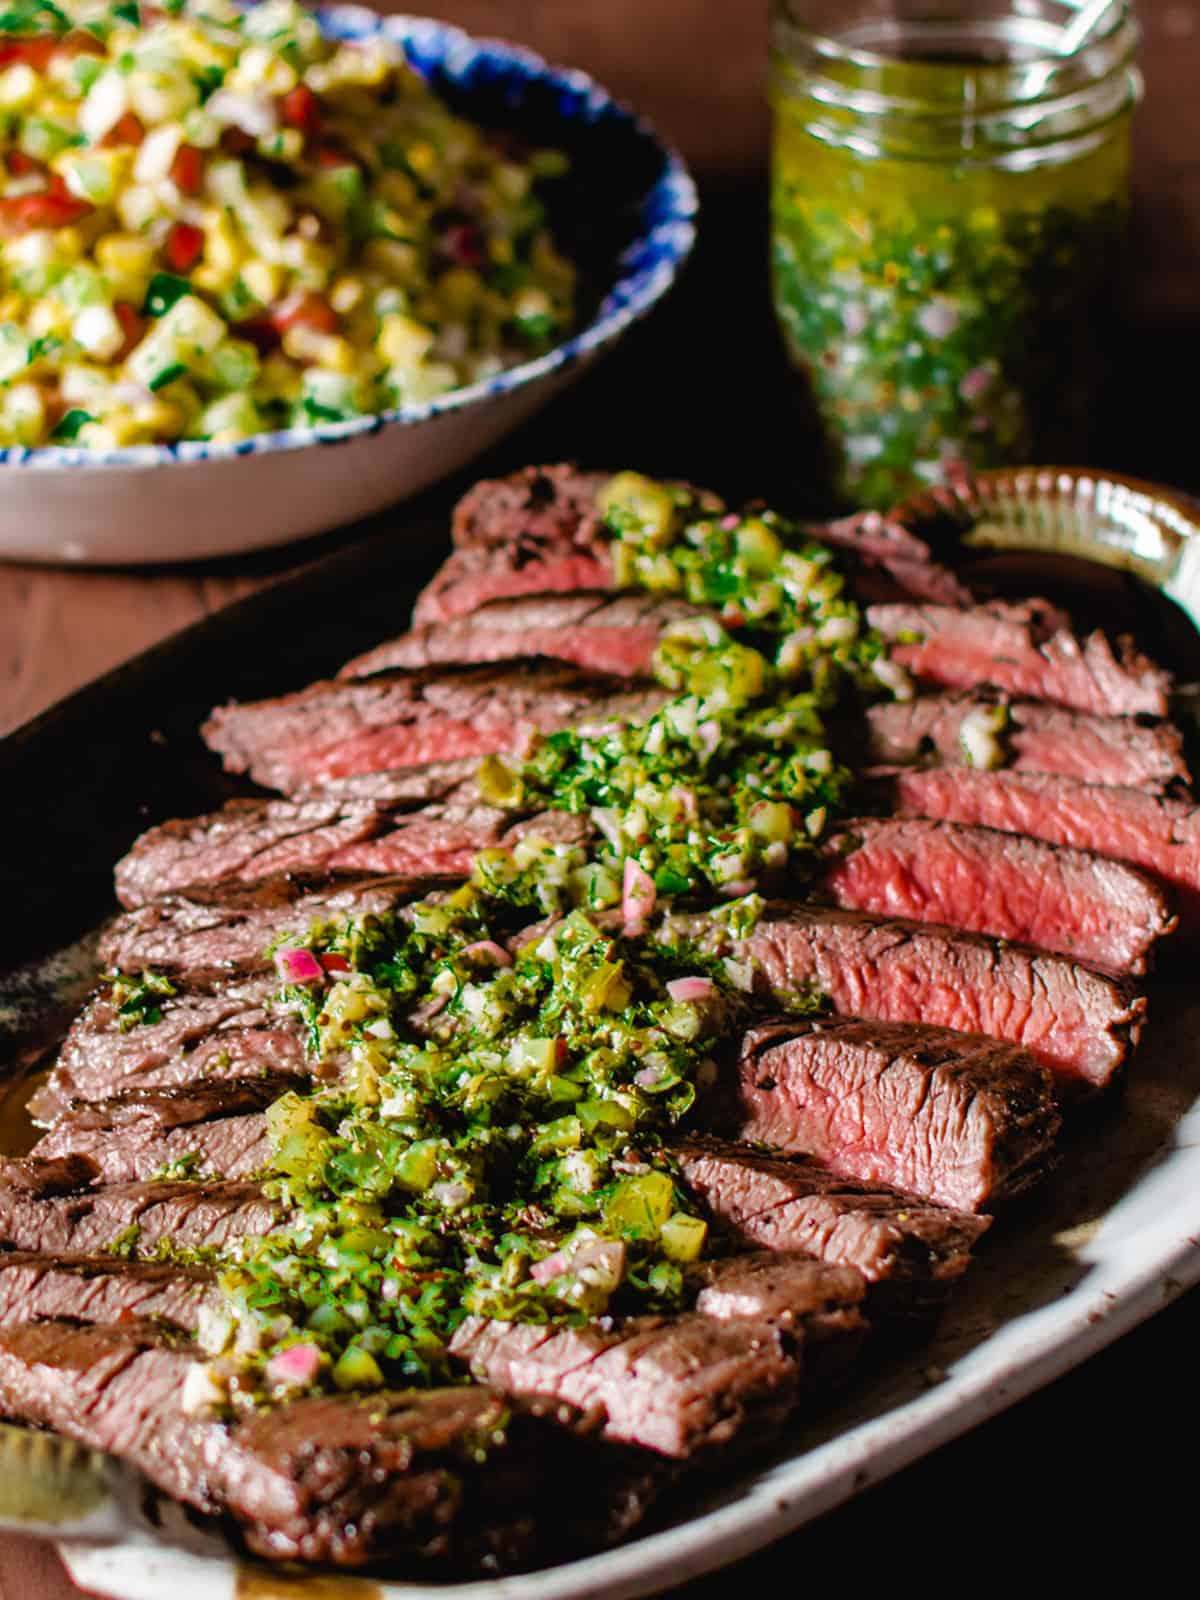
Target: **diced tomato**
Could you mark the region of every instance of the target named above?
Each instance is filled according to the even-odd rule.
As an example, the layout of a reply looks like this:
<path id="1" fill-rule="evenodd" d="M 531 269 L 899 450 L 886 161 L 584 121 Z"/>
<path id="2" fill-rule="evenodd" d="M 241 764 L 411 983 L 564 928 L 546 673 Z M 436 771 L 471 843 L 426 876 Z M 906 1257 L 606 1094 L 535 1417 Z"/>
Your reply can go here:
<path id="1" fill-rule="evenodd" d="M 298 293 L 289 297 L 268 312 L 270 323 L 282 334 L 297 326 L 309 327 L 324 333 L 334 333 L 338 326 L 338 318 L 330 305 L 320 296 L 313 293 Z"/>
<path id="2" fill-rule="evenodd" d="M 352 964 L 345 956 L 332 952 L 320 956 L 320 963 L 326 972 L 346 972 L 352 970 Z"/>
<path id="3" fill-rule="evenodd" d="M 146 328 L 146 322 L 130 303 L 118 300 L 114 305 L 114 313 L 125 335 L 124 342 L 113 359 L 117 362 L 123 362 L 136 346 L 140 343 Z"/>
<path id="4" fill-rule="evenodd" d="M 47 174 L 48 170 L 44 163 L 34 158 L 28 156 L 19 150 L 11 150 L 5 159 L 7 171 L 14 177 Z"/>
<path id="5" fill-rule="evenodd" d="M 100 142 L 102 146 L 108 148 L 125 145 L 139 146 L 144 139 L 145 129 L 139 118 L 133 112 L 126 112 L 108 132 Z"/>
<path id="6" fill-rule="evenodd" d="M 285 124 L 300 131 L 306 139 L 311 139 L 319 132 L 322 120 L 320 101 L 314 92 L 302 83 L 284 95 L 280 104 L 280 115 Z"/>
<path id="7" fill-rule="evenodd" d="M 11 237 L 32 231 L 54 229 L 70 225 L 90 213 L 92 209 L 90 205 L 69 195 L 52 189 L 45 192 L 0 199 L 0 236 Z"/>
<path id="8" fill-rule="evenodd" d="M 196 264 L 202 255 L 205 239 L 203 230 L 188 223 L 178 222 L 171 227 L 164 245 L 164 256 L 172 271 L 179 274 L 187 274 Z"/>
<path id="9" fill-rule="evenodd" d="M 179 146 L 169 171 L 169 177 L 179 191 L 188 196 L 197 196 L 202 189 L 204 176 L 204 155 L 197 148 L 185 143 Z"/>
<path id="10" fill-rule="evenodd" d="M 18 63 L 28 64 L 38 71 L 44 71 L 63 41 L 55 35 L 9 39 L 0 41 L 0 66 Z"/>

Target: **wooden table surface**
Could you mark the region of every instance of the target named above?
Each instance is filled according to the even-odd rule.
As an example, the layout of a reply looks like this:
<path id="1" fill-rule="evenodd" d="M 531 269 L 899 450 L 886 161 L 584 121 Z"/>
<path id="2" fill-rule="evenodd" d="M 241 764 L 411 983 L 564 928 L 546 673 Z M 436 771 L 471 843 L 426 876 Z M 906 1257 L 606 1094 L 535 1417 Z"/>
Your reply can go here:
<path id="1" fill-rule="evenodd" d="M 780 383 L 762 272 L 761 186 L 745 174 L 759 151 L 764 122 L 754 100 L 763 29 L 759 4 L 707 7 L 702 0 L 612 0 L 609 9 L 574 0 L 538 5 L 532 0 L 448 0 L 435 8 L 485 30 L 529 38 L 559 57 L 583 60 L 652 105 L 662 122 L 709 167 L 729 169 L 709 185 L 704 242 L 686 282 L 661 315 L 579 391 L 498 451 L 490 465 L 573 456 L 591 464 L 630 463 L 713 482 L 734 498 L 758 491 L 803 505 L 809 493 L 802 436 Z M 986 1543 L 990 1573 L 1025 1572 L 1029 1528 L 1046 1528 L 1049 1507 L 1060 1538 L 1038 1548 L 1040 1576 L 1106 1574 L 1113 1527 L 1138 1528 L 1153 1567 L 1168 1532 L 1183 1526 L 1191 1511 L 1190 1477 L 1173 1471 L 1172 1420 L 1182 1399 L 1194 1410 L 1193 1355 L 1200 1334 L 1200 1300 L 1193 1294 L 1075 1375 L 764 1555 L 687 1590 L 692 1600 L 748 1585 L 794 1581 L 797 1568 L 881 1582 L 927 1570 L 933 1542 L 957 1561 Z M 1103 458 L 1113 466 L 1200 489 L 1192 407 L 1179 405 L 1171 375 L 1193 370 L 1200 347 L 1200 99 L 1193 90 L 1200 68 L 1199 12 L 1190 0 L 1159 0 L 1142 6 L 1149 90 L 1139 132 L 1139 269 L 1128 326 L 1104 331 L 1120 363 Z M 103 571 L 0 567 L 0 734 L 26 720 L 69 691 L 163 637 L 353 536 L 353 530 L 273 555 L 193 569 Z M 0 1600 L 67 1600 L 75 1594 L 52 1552 L 34 1541 L 0 1538 Z M 686 50 L 691 18 L 701 20 L 703 52 Z M 700 70 L 714 59 L 727 64 L 723 74 Z M 1001 1524 L 1026 1531 L 997 1539 Z"/>

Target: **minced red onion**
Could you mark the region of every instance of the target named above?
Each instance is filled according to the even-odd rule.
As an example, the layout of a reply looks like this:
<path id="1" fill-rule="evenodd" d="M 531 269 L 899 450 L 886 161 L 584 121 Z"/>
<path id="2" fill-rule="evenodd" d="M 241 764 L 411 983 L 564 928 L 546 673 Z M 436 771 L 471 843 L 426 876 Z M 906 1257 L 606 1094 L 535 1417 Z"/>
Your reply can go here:
<path id="1" fill-rule="evenodd" d="M 567 1266 L 567 1255 L 560 1250 L 533 1264 L 530 1269 L 530 1274 L 538 1283 L 543 1284 L 562 1274 Z"/>
<path id="2" fill-rule="evenodd" d="M 275 963 L 277 971 L 290 982 L 303 983 L 323 980 L 325 975 L 322 966 L 313 952 L 308 948 L 280 949 L 275 954 Z"/>
<path id="3" fill-rule="evenodd" d="M 676 1002 L 685 1002 L 710 999 L 715 992 L 715 986 L 710 978 L 698 975 L 689 975 L 669 981 L 666 986 L 669 997 Z"/>
<path id="4" fill-rule="evenodd" d="M 644 932 L 647 921 L 654 909 L 657 893 L 653 878 L 633 857 L 627 857 L 624 866 L 622 898 L 623 933 L 628 937 L 638 937 Z"/>
<path id="5" fill-rule="evenodd" d="M 315 1344 L 296 1344 L 276 1353 L 267 1363 L 266 1374 L 268 1381 L 293 1386 L 304 1386 L 312 1382 L 320 1368 L 321 1352 Z"/>

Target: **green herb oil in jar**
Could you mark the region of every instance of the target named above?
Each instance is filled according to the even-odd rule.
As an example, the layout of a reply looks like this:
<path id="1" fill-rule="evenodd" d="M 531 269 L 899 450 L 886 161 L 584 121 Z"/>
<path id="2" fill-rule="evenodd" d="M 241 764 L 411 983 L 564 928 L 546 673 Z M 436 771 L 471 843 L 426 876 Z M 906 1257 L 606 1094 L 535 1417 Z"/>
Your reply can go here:
<path id="1" fill-rule="evenodd" d="M 840 4 L 818 0 L 776 0 L 772 73 L 775 122 L 772 198 L 772 265 L 776 308 L 790 355 L 809 380 L 844 499 L 884 507 L 914 489 L 946 481 L 965 468 L 1087 457 L 1102 382 L 1106 340 L 1119 283 L 1128 190 L 1130 119 L 1140 91 L 1134 21 L 1121 3 L 1097 40 L 1074 56 L 1058 56 L 1056 43 L 1077 6 L 1043 0 L 1013 16 L 1004 0 Z"/>

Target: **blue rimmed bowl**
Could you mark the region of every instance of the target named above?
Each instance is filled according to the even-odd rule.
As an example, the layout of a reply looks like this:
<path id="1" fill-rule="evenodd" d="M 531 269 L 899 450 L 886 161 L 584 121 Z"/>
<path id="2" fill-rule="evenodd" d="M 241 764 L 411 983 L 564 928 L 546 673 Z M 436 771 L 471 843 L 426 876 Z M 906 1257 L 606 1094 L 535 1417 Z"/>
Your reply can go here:
<path id="1" fill-rule="evenodd" d="M 584 294 L 579 330 L 547 354 L 423 404 L 333 424 L 266 434 L 227 445 L 193 441 L 99 452 L 70 447 L 0 449 L 0 558 L 77 563 L 148 563 L 217 557 L 276 545 L 378 512 L 457 469 L 543 407 L 621 338 L 669 289 L 693 244 L 697 194 L 685 166 L 651 129 L 582 72 L 552 67 L 531 52 L 499 41 L 473 39 L 457 28 L 429 19 L 378 15 L 356 5 L 317 8 L 323 29 L 341 41 L 385 35 L 401 43 L 411 63 L 459 113 L 484 126 L 514 131 L 534 142 L 566 150 L 572 173 L 552 218 L 561 246 L 580 268 Z"/>

